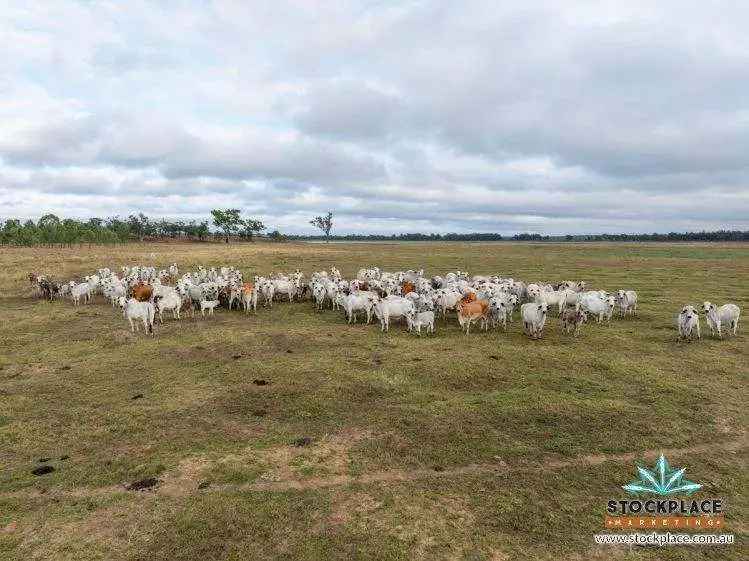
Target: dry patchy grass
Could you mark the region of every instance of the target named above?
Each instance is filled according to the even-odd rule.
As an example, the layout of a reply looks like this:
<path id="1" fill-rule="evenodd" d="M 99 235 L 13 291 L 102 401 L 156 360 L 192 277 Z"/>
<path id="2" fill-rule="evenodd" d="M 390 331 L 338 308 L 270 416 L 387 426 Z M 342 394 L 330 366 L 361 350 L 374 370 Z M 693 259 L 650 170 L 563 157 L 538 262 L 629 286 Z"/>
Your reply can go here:
<path id="1" fill-rule="evenodd" d="M 268 245 L 155 244 L 65 249 L 1 249 L 0 258 L 1 307 L 0 407 L 0 557 L 11 559 L 545 559 L 738 557 L 741 550 L 599 551 L 592 546 L 592 533 L 599 531 L 605 502 L 632 476 L 633 459 L 666 447 L 692 476 L 728 502 L 730 528 L 745 539 L 747 352 L 745 322 L 736 338 L 677 344 L 672 317 L 684 303 L 733 301 L 749 310 L 749 246 L 738 244 L 297 244 Z M 175 261 L 183 268 L 230 263 L 249 275 L 299 268 L 307 272 L 336 265 L 348 276 L 367 264 L 390 270 L 424 267 L 431 274 L 457 269 L 535 280 L 585 279 L 592 287 L 637 289 L 641 300 L 639 318 L 614 321 L 611 326 L 586 325 L 578 340 L 560 334 L 554 318 L 541 342 L 526 339 L 515 322 L 508 331 L 462 335 L 454 321 L 439 324 L 436 336 L 417 338 L 396 327 L 384 335 L 375 326 L 347 325 L 336 312 L 315 313 L 310 303 L 278 305 L 251 315 L 221 311 L 212 319 L 168 320 L 153 340 L 129 333 L 121 317 L 104 303 L 76 308 L 67 303 L 31 300 L 25 273 L 36 270 L 64 279 L 83 275 L 98 267 L 138 263 L 162 266 Z M 154 491 L 125 491 L 124 484 L 149 476 L 160 480 Z M 39 478 L 29 472 L 43 456 L 56 471 Z M 307 446 L 292 445 L 302 436 L 311 439 Z"/>

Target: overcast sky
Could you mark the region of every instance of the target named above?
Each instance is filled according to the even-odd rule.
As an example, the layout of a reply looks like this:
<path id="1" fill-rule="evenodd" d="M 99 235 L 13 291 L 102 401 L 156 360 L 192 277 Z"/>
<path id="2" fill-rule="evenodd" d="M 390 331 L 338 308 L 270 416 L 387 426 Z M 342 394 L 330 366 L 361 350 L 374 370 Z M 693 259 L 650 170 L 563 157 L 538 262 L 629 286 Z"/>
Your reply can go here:
<path id="1" fill-rule="evenodd" d="M 333 210 L 337 232 L 466 232 L 470 231 L 568 233 L 680 231 L 718 228 L 749 229 L 749 2 L 691 1 L 413 1 L 206 1 L 185 2 L 10 0 L 0 14 L 0 217 L 37 218 L 45 212 L 78 217 L 124 215 L 139 211 L 149 215 L 201 219 L 215 207 L 237 207 L 280 231 L 311 234 L 310 216 Z"/>

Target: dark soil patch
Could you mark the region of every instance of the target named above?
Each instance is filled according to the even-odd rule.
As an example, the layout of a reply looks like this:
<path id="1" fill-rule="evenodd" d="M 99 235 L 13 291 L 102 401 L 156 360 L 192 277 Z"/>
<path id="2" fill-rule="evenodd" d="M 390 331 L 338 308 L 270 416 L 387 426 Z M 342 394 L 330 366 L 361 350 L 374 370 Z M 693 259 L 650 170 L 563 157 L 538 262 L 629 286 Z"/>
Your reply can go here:
<path id="1" fill-rule="evenodd" d="M 251 382 L 255 385 L 260 386 L 264 386 L 269 384 L 270 383 L 263 379 L 255 379 Z"/>
<path id="2" fill-rule="evenodd" d="M 49 465 L 44 465 L 33 469 L 31 473 L 36 476 L 40 476 L 45 475 L 51 473 L 55 471 L 55 468 Z"/>
<path id="3" fill-rule="evenodd" d="M 309 437 L 302 437 L 294 440 L 292 443 L 295 447 L 305 447 L 311 445 L 312 441 L 313 440 Z"/>
<path id="4" fill-rule="evenodd" d="M 140 393 L 136 394 L 131 397 L 131 400 L 136 400 L 144 398 L 144 394 Z"/>
<path id="5" fill-rule="evenodd" d="M 43 458 L 39 458 L 38 461 L 40 463 L 44 463 L 49 462 L 51 458 L 47 457 L 41 457 Z"/>
<path id="6" fill-rule="evenodd" d="M 71 457 L 68 455 L 63 455 L 61 456 L 60 456 L 59 460 L 62 461 L 68 460 Z"/>
<path id="7" fill-rule="evenodd" d="M 139 480 L 135 481 L 126 486 L 126 490 L 134 490 L 134 491 L 150 489 L 158 485 L 159 481 L 156 477 L 149 477 Z"/>

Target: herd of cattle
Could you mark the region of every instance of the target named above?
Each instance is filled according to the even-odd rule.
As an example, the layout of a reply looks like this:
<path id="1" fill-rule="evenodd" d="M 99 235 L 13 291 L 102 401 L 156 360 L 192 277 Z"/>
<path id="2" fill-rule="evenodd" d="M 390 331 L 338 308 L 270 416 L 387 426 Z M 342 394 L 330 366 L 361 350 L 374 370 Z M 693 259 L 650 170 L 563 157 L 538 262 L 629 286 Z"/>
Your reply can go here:
<path id="1" fill-rule="evenodd" d="M 134 332 L 142 322 L 146 332 L 152 334 L 156 314 L 162 324 L 164 312 L 170 312 L 178 321 L 182 311 L 212 315 L 216 307 L 243 308 L 246 313 L 257 310 L 258 303 L 271 308 L 275 300 L 312 301 L 318 311 L 327 307 L 343 311 L 348 322 L 355 323 L 361 316 L 368 323 L 376 316 L 382 331 L 388 331 L 392 320 L 404 320 L 409 331 L 434 333 L 436 317 L 447 318 L 448 312 L 454 312 L 460 326 L 468 334 L 475 323 L 485 330 L 501 326 L 505 330 L 519 306 L 524 333 L 533 338 L 541 338 L 548 314 L 556 307 L 562 331 L 577 336 L 581 325 L 590 318 L 609 323 L 617 308 L 621 317 L 636 316 L 638 300 L 636 291 L 621 290 L 611 293 L 601 290 L 587 290 L 585 281 L 565 281 L 553 285 L 545 283 L 526 283 L 512 278 L 478 275 L 457 271 L 442 276 L 424 277 L 424 271 L 385 272 L 378 268 L 360 269 L 354 279 L 346 280 L 337 268 L 314 272 L 308 280 L 299 269 L 291 274 L 275 274 L 268 277 L 255 276 L 252 282 L 245 281 L 241 272 L 233 267 L 199 268 L 181 275 L 177 264 L 162 270 L 146 266 L 122 267 L 120 275 L 105 267 L 78 282 L 73 280 L 63 283 L 32 273 L 27 277 L 40 296 L 50 299 L 67 297 L 76 305 L 91 302 L 95 295 L 101 294 L 121 310 Z M 735 336 L 741 309 L 733 303 L 720 306 L 705 302 L 702 308 L 712 333 L 722 337 L 724 326 Z M 699 312 L 689 304 L 678 314 L 676 322 L 680 338 L 700 338 Z"/>

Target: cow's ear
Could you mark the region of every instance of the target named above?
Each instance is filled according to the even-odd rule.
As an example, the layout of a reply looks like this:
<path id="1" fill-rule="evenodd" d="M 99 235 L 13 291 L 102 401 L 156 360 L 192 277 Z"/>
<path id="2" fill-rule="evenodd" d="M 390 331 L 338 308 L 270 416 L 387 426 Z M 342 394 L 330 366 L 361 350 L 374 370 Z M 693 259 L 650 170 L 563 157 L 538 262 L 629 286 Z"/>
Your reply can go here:
<path id="1" fill-rule="evenodd" d="M 542 305 L 538 305 L 538 310 L 542 310 Z"/>

